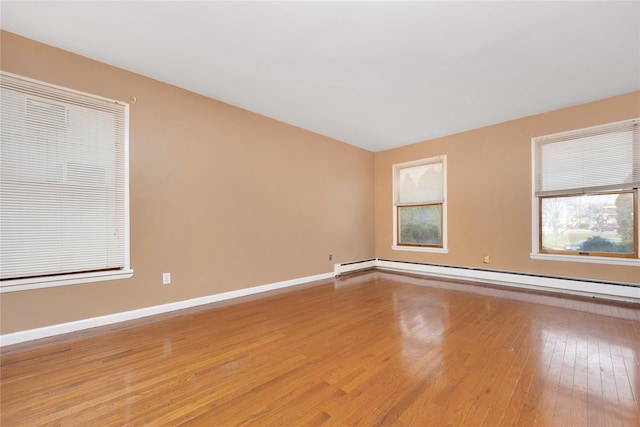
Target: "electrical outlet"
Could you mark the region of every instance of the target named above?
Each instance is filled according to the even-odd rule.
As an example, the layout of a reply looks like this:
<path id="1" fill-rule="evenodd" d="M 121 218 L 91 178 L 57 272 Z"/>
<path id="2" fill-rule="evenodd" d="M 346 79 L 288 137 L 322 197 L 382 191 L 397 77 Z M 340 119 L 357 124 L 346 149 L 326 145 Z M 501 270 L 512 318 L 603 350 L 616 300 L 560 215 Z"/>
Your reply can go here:
<path id="1" fill-rule="evenodd" d="M 490 263 L 490 257 L 489 255 L 485 255 L 483 258 L 483 263 L 488 264 Z"/>
<path id="2" fill-rule="evenodd" d="M 163 273 L 162 276 L 162 281 L 163 285 L 167 285 L 171 283 L 171 273 Z"/>
<path id="3" fill-rule="evenodd" d="M 330 260 L 332 260 L 333 256 L 332 252 L 331 254 L 330 252 L 328 258 Z"/>

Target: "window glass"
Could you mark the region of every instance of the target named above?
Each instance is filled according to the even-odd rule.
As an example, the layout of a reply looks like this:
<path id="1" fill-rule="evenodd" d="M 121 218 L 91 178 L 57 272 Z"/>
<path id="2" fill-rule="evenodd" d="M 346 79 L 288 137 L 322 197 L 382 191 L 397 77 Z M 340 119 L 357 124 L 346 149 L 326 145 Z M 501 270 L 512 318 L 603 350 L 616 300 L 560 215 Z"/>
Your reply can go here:
<path id="1" fill-rule="evenodd" d="M 581 253 L 621 254 L 633 254 L 635 250 L 634 215 L 634 192 L 629 192 L 563 197 L 544 197 L 541 201 L 541 242 L 542 250 L 553 251 L 567 251 Z"/>
<path id="2" fill-rule="evenodd" d="M 436 204 L 434 205 L 402 206 L 398 207 L 398 226 L 399 244 L 404 245 L 423 245 L 442 246 L 442 204 Z"/>

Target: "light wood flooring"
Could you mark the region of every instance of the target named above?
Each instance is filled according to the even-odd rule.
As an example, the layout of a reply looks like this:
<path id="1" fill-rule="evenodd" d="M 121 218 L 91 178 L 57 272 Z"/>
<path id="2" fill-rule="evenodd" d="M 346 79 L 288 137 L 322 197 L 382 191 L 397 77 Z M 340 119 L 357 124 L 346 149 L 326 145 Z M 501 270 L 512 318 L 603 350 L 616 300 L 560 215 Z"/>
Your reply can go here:
<path id="1" fill-rule="evenodd" d="M 4 348 L 1 354 L 1 426 L 71 425 L 76 426 L 170 425 L 217 426 L 251 425 L 256 426 L 481 426 L 640 426 L 640 305 L 506 289 L 380 272 L 369 272 L 239 301 L 214 304 L 175 313 Z"/>

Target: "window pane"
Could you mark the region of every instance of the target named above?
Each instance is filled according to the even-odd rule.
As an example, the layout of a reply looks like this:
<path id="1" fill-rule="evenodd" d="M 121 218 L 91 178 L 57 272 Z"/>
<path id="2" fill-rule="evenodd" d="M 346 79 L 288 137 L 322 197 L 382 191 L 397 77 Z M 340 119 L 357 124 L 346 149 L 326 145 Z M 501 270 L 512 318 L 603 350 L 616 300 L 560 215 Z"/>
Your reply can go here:
<path id="1" fill-rule="evenodd" d="M 618 193 L 564 197 L 546 197 L 541 199 L 541 223 L 542 249 L 549 251 L 597 252 L 615 255 L 634 254 L 635 249 L 635 222 L 633 214 L 634 196 L 633 192 Z"/>
<path id="2" fill-rule="evenodd" d="M 434 205 L 408 206 L 398 207 L 398 227 L 399 245 L 419 245 L 442 246 L 442 204 L 436 204 Z"/>

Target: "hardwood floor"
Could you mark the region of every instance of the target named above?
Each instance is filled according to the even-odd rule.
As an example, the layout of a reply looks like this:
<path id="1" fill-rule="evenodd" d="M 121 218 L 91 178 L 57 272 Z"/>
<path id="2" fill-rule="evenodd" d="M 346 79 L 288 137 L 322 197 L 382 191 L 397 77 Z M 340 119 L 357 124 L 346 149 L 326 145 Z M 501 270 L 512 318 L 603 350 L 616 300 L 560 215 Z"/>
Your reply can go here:
<path id="1" fill-rule="evenodd" d="M 108 328 L 103 328 L 5 348 L 1 355 L 1 426 L 65 425 L 102 426 L 140 425 L 373 426 L 496 426 L 500 425 L 581 426 L 640 426 L 640 305 L 609 302 L 451 282 L 380 272 L 370 272 L 233 303 L 221 303 Z"/>

